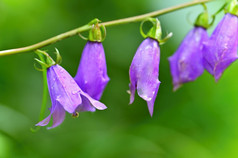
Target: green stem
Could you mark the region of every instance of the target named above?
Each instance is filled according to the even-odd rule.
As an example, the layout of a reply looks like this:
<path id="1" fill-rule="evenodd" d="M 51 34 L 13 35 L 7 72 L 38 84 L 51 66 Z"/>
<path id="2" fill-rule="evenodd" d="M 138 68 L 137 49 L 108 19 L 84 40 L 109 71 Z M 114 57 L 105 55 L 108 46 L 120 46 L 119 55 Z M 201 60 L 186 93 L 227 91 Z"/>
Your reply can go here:
<path id="1" fill-rule="evenodd" d="M 47 70 L 45 66 L 42 66 L 43 82 L 43 92 L 42 101 L 41 110 L 40 112 L 39 121 L 42 121 L 44 117 L 45 112 L 47 103 L 48 92 L 47 77 Z M 40 126 L 35 127 L 37 128 L 31 128 L 32 133 L 33 132 L 37 132 L 40 128 Z M 38 54 L 39 57 L 41 61 L 45 61 L 45 60 L 42 54 Z"/>
<path id="2" fill-rule="evenodd" d="M 13 49 L 0 51 L 0 56 L 9 55 L 27 52 L 35 50 L 41 48 L 59 41 L 66 38 L 76 35 L 80 33 L 88 30 L 91 29 L 92 26 L 87 24 L 88 25 L 85 25 L 75 29 L 61 34 L 46 40 L 32 45 L 20 48 Z M 112 26 L 116 25 L 125 24 L 129 23 L 142 21 L 150 17 L 154 17 L 168 13 L 181 9 L 199 4 L 200 4 L 212 1 L 213 0 L 197 0 L 199 1 L 194 1 L 186 3 L 172 7 L 156 11 L 145 14 L 127 18 L 116 20 L 111 21 L 102 23 L 100 25 L 108 26 Z"/>

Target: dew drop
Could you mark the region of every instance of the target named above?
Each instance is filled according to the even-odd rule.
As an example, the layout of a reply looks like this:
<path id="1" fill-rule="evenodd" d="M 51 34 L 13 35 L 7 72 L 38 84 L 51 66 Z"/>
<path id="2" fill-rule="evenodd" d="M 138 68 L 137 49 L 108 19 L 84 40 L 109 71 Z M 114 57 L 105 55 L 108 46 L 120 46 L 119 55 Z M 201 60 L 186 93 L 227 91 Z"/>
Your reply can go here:
<path id="1" fill-rule="evenodd" d="M 58 95 L 56 98 L 57 101 L 59 101 L 61 97 L 61 95 Z"/>
<path id="2" fill-rule="evenodd" d="M 72 91 L 73 96 L 74 95 L 78 93 L 80 91 Z"/>

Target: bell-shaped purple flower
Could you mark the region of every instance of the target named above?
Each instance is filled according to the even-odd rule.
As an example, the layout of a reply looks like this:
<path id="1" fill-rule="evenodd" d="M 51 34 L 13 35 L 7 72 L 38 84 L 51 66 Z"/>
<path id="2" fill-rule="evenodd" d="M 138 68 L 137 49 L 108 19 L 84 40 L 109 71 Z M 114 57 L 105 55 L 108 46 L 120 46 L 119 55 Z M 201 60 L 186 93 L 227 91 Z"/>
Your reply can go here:
<path id="1" fill-rule="evenodd" d="M 238 17 L 229 13 L 226 13 L 222 20 L 220 22 L 215 29 L 210 38 L 208 42 L 204 44 L 204 66 L 207 71 L 212 75 L 213 75 L 216 81 L 218 81 L 225 69 L 238 58 L 237 54 L 238 40 Z"/>
<path id="2" fill-rule="evenodd" d="M 204 71 L 203 62 L 203 51 L 202 53 L 203 47 L 203 43 L 208 41 L 208 35 L 205 28 L 201 27 L 197 26 L 199 27 L 194 27 L 187 35 L 181 44 L 176 52 L 170 57 L 169 58 L 171 73 L 173 80 L 174 91 L 176 90 L 184 83 L 196 80 L 203 72 Z"/>
<path id="3" fill-rule="evenodd" d="M 65 111 L 74 114 L 78 109 L 83 110 L 90 111 L 90 109 L 92 109 L 96 108 L 100 110 L 102 110 L 106 109 L 106 106 L 98 101 L 93 99 L 89 95 L 82 91 L 75 81 L 74 80 L 67 71 L 60 66 L 58 65 L 53 65 L 47 69 L 47 77 L 48 87 L 52 103 L 52 105 L 50 109 L 51 112 L 49 116 L 42 121 L 35 125 L 38 126 L 44 126 L 48 124 L 51 118 L 52 115 L 53 119 L 53 123 L 51 127 L 48 128 L 53 128 L 61 124 L 63 121 L 65 117 Z M 88 102 L 85 105 L 84 102 Z"/>
<path id="4" fill-rule="evenodd" d="M 100 99 L 107 84 L 109 80 L 109 78 L 107 74 L 107 70 L 105 57 L 104 50 L 103 46 L 101 42 L 96 42 L 88 41 L 83 51 L 77 73 L 74 79 L 82 90 L 88 94 L 93 98 L 97 100 L 99 100 Z"/>
<path id="5" fill-rule="evenodd" d="M 137 50 L 130 67 L 129 73 L 130 77 L 130 85 L 129 83 L 130 91 L 130 104 L 132 104 L 134 100 L 134 96 L 137 88 L 138 95 L 147 102 L 148 108 L 151 116 L 153 115 L 154 103 L 159 88 L 160 82 L 158 79 L 159 75 L 160 50 L 159 43 L 154 39 L 150 38 L 146 38 L 141 44 Z"/>

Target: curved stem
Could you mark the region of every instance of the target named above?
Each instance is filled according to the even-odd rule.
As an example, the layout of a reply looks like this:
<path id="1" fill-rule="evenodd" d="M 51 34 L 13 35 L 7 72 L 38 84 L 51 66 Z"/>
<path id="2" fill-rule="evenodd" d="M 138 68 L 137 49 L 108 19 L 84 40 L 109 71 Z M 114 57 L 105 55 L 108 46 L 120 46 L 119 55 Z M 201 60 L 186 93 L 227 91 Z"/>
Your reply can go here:
<path id="1" fill-rule="evenodd" d="M 42 102 L 40 114 L 39 119 L 39 121 L 42 121 L 44 117 L 45 112 L 47 103 L 48 92 L 47 77 L 47 68 L 44 66 L 42 66 L 43 82 L 43 91 Z M 33 132 L 37 132 L 40 128 L 40 126 L 38 126 L 34 128 L 31 128 L 32 133 Z M 40 60 L 45 61 L 45 60 L 42 54 L 38 54 L 38 55 L 40 59 Z"/>
<path id="2" fill-rule="evenodd" d="M 75 29 L 61 34 L 46 40 L 32 45 L 20 48 L 13 49 L 0 51 L 0 56 L 9 55 L 27 52 L 35 50 L 41 48 L 59 41 L 66 38 L 76 35 L 80 33 L 88 30 L 91 29 L 91 25 L 87 25 L 89 24 L 85 25 Z M 188 7 L 212 1 L 213 0 L 200 0 L 198 1 L 194 1 L 186 3 L 172 7 L 156 11 L 145 14 L 127 18 L 116 20 L 111 21 L 102 23 L 100 25 L 108 26 L 112 26 L 117 25 L 129 23 L 141 21 L 145 20 L 145 19 L 150 17 L 154 17 L 165 14 L 171 12 Z"/>

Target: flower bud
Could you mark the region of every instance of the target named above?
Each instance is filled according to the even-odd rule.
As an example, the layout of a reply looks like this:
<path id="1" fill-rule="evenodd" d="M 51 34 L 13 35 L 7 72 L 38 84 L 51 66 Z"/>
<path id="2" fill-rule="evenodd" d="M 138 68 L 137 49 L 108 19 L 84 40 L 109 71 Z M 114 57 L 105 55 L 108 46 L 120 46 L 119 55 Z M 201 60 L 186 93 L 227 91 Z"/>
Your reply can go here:
<path id="1" fill-rule="evenodd" d="M 176 90 L 184 83 L 196 80 L 203 72 L 204 71 L 203 62 L 203 51 L 202 53 L 203 47 L 203 43 L 208 41 L 208 35 L 206 31 L 207 30 L 202 27 L 194 27 L 186 36 L 176 52 L 175 52 L 173 56 L 169 57 L 169 58 L 171 73 L 173 80 L 174 91 Z"/>
<path id="2" fill-rule="evenodd" d="M 159 79 L 158 81 L 159 73 L 160 51 L 160 49 L 158 41 L 154 39 L 150 38 L 146 38 L 141 44 L 137 50 L 130 67 L 129 74 L 130 78 L 130 82 L 129 86 L 130 88 L 130 103 L 131 105 L 134 101 L 134 97 L 136 89 L 137 89 L 138 95 L 147 102 L 148 108 L 151 116 L 153 115 L 154 103 L 154 102 L 156 98 L 160 83 Z"/>
<path id="3" fill-rule="evenodd" d="M 109 80 L 109 78 L 107 74 L 107 69 L 105 55 L 103 46 L 101 42 L 94 42 L 88 41 L 85 47 L 84 48 L 80 62 L 77 73 L 74 79 L 84 92 L 88 93 L 91 97 L 97 100 L 101 98 L 103 92 Z"/>
<path id="4" fill-rule="evenodd" d="M 238 58 L 237 54 L 238 38 L 238 17 L 229 13 L 226 13 L 225 15 L 213 32 L 208 42 L 204 44 L 204 55 L 203 53 L 204 59 L 204 66 L 205 68 L 210 74 L 214 76 L 215 80 L 218 81 L 225 70 L 226 68 Z"/>

